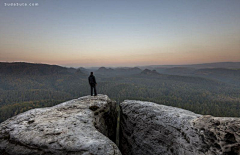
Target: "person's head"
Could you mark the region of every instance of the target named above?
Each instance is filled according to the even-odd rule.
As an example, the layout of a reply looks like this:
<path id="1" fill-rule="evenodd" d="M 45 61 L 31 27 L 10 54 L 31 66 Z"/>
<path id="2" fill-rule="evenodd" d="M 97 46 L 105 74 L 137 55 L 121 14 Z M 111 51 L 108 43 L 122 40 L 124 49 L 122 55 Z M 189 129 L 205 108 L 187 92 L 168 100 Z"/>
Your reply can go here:
<path id="1" fill-rule="evenodd" d="M 91 72 L 91 75 L 93 75 L 93 72 Z"/>

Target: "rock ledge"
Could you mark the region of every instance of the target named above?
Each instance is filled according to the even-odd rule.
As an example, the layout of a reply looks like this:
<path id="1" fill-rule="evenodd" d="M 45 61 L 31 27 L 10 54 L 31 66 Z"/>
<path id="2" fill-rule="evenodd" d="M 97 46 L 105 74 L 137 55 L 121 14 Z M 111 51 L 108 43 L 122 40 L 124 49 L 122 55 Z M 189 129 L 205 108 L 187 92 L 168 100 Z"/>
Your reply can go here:
<path id="1" fill-rule="evenodd" d="M 106 95 L 100 95 L 96 97 L 87 96 L 65 102 L 49 108 L 42 108 L 30 110 L 11 118 L 0 124 L 0 154 L 64 154 L 101 155 L 120 155 L 121 153 L 115 144 L 106 136 L 113 137 L 115 136 L 115 129 L 113 129 L 115 116 L 111 116 L 114 112 L 116 104 L 115 102 L 110 100 Z"/>
<path id="2" fill-rule="evenodd" d="M 151 102 L 147 102 L 131 100 L 126 100 L 120 104 L 121 111 L 120 148 L 123 155 L 141 155 L 145 154 L 152 155 L 167 155 L 171 154 L 178 155 L 231 155 L 240 155 L 240 118 L 236 118 L 216 117 L 199 115 L 189 111 L 169 106 L 159 105 Z"/>

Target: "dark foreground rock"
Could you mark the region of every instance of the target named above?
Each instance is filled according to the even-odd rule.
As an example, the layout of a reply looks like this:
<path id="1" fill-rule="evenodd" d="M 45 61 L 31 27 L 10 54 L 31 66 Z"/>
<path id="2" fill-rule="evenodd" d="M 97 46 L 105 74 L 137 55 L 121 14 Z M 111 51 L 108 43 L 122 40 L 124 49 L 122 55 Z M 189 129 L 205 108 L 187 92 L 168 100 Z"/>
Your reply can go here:
<path id="1" fill-rule="evenodd" d="M 216 117 L 199 115 L 189 111 L 178 108 L 155 104 L 156 103 L 129 100 L 127 100 L 120 104 L 121 112 L 120 147 L 122 154 L 127 155 L 202 155 L 240 155 L 240 118 L 236 118 Z"/>
<path id="2" fill-rule="evenodd" d="M 92 97 L 88 96 L 66 102 L 53 107 L 34 109 L 11 118 L 0 124 L 0 154 L 57 154 L 59 155 L 64 154 L 101 155 L 120 155 L 121 153 L 117 147 L 108 137 L 114 140 L 116 123 L 116 103 L 112 101 L 105 95 L 100 95 L 96 97 Z"/>

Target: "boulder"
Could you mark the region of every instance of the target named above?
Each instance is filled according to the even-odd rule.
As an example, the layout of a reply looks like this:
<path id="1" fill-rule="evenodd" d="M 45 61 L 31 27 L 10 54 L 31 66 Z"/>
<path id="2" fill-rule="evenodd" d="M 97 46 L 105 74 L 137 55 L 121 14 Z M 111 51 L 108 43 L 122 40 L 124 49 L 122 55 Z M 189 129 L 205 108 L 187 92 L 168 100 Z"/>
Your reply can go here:
<path id="1" fill-rule="evenodd" d="M 33 109 L 13 117 L 0 124 L 0 154 L 58 154 L 60 155 L 65 154 L 72 155 L 70 154 L 93 155 L 119 155 L 121 154 L 117 146 L 108 138 L 114 139 L 116 132 L 115 133 L 116 119 L 116 103 L 112 101 L 105 95 L 100 95 L 96 97 L 87 96 L 65 102 L 55 106 L 46 108 Z"/>
<path id="2" fill-rule="evenodd" d="M 240 155 L 240 118 L 215 117 L 199 115 L 189 111 L 178 108 L 156 104 L 151 102 L 147 102 L 131 100 L 126 100 L 120 104 L 121 114 L 120 123 L 120 149 L 123 155 L 171 155 L 169 154 L 179 155 Z"/>

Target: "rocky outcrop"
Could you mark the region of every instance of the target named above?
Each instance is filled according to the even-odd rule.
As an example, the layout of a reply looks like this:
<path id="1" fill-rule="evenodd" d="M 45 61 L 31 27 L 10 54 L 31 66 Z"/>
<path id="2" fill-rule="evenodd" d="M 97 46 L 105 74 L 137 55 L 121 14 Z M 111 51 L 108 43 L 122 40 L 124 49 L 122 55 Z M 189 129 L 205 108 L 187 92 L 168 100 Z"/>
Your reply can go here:
<path id="1" fill-rule="evenodd" d="M 0 124 L 0 154 L 56 154 L 63 155 L 61 154 L 101 155 L 121 155 L 120 151 L 114 143 L 116 134 L 117 118 L 116 103 L 108 98 L 106 95 L 100 95 L 96 97 L 87 96 L 65 102 L 53 107 L 34 109 L 11 118 Z M 236 118 L 216 117 L 199 115 L 189 111 L 168 106 L 160 105 L 154 103 L 130 100 L 127 100 L 120 104 L 121 113 L 120 124 L 120 149 L 124 155 L 224 155 L 240 155 L 240 118 Z"/>
<path id="2" fill-rule="evenodd" d="M 146 69 L 144 70 L 139 74 L 144 75 L 158 75 L 156 76 L 160 75 L 156 70 L 152 70 Z"/>
<path id="3" fill-rule="evenodd" d="M 178 155 L 240 155 L 240 118 L 232 118 L 205 116 L 199 115 L 189 111 L 168 106 L 160 105 L 154 103 L 130 100 L 127 100 L 120 104 L 121 111 L 120 140 L 120 148 L 123 155 L 170 155 L 168 154 Z"/>
<path id="4" fill-rule="evenodd" d="M 116 103 L 112 101 L 105 95 L 100 95 L 96 97 L 87 96 L 62 103 L 54 107 L 34 109 L 11 118 L 0 124 L 0 154 L 63 154 L 102 155 L 119 155 L 121 154 L 117 147 L 110 139 L 114 140 L 116 123 Z"/>

